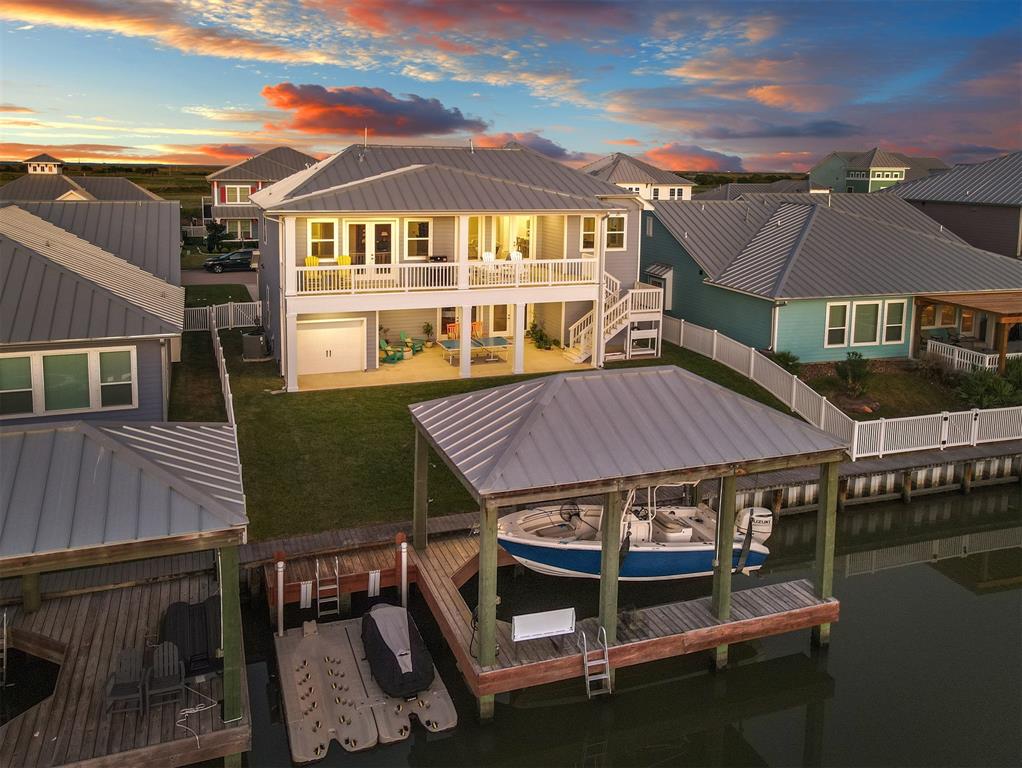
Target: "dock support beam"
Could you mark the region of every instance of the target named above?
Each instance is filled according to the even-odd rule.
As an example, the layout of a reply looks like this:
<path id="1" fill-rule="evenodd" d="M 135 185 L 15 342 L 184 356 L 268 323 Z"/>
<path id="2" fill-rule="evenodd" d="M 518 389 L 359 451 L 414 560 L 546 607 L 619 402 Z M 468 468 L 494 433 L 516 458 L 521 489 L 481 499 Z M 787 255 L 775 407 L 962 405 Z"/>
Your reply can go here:
<path id="1" fill-rule="evenodd" d="M 911 503 L 913 472 L 909 470 L 902 472 L 901 497 L 904 503 Z"/>
<path id="2" fill-rule="evenodd" d="M 606 494 L 601 532 L 601 559 L 600 582 L 599 621 L 605 631 L 608 646 L 616 645 L 616 634 L 618 615 L 618 593 L 620 562 L 621 534 L 621 525 L 624 502 L 621 492 L 613 491 Z"/>
<path id="3" fill-rule="evenodd" d="M 23 608 L 26 613 L 33 613 L 41 607 L 40 573 L 25 573 L 22 577 L 22 604 Z"/>
<path id="4" fill-rule="evenodd" d="M 428 490 L 429 446 L 425 438 L 417 428 L 415 434 L 414 459 L 413 529 L 413 546 L 418 551 L 424 551 L 427 546 Z"/>
<path id="5" fill-rule="evenodd" d="M 731 593 L 731 580 L 734 557 L 734 540 L 736 505 L 736 475 L 723 476 L 716 534 L 716 552 L 714 561 L 711 606 L 712 613 L 721 622 L 730 621 Z M 716 646 L 714 653 L 714 668 L 721 669 L 727 665 L 728 657 L 728 645 Z"/>
<path id="6" fill-rule="evenodd" d="M 220 556 L 220 573 L 221 613 L 223 640 L 223 710 L 222 718 L 225 724 L 235 723 L 243 717 L 242 704 L 242 675 L 244 671 L 242 660 L 243 655 L 240 598 L 239 555 L 237 545 L 222 547 L 219 552 Z"/>
<path id="7" fill-rule="evenodd" d="M 478 659 L 480 667 L 484 669 L 494 664 L 496 660 L 496 622 L 497 586 L 497 505 L 492 502 L 484 502 L 480 509 L 480 522 L 478 600 L 477 610 L 478 622 Z M 479 712 L 481 721 L 493 718 L 494 700 L 492 695 L 479 697 Z"/>
<path id="8" fill-rule="evenodd" d="M 961 485 L 961 492 L 964 494 L 969 494 L 972 489 L 972 484 L 975 468 L 975 463 L 970 461 L 963 463 Z"/>
<path id="9" fill-rule="evenodd" d="M 838 486 L 838 462 L 830 462 L 820 466 L 818 507 L 817 514 L 816 543 L 814 585 L 817 597 L 828 600 L 833 594 L 833 582 Z M 812 637 L 814 644 L 821 646 L 829 645 L 830 623 L 824 623 L 813 628 Z"/>

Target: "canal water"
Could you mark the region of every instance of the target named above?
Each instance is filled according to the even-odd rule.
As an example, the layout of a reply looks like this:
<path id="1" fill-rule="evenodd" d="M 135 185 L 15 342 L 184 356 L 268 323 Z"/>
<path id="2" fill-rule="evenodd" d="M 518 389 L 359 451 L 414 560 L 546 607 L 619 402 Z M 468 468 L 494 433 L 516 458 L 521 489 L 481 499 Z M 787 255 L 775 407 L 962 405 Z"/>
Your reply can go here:
<path id="1" fill-rule="evenodd" d="M 615 695 L 587 701 L 580 679 L 498 698 L 494 722 L 479 726 L 474 703 L 421 600 L 413 595 L 413 613 L 459 710 L 460 723 L 453 732 L 433 735 L 415 725 L 408 741 L 350 754 L 333 741 L 323 766 L 908 766 L 1018 766 L 1022 764 L 1022 499 L 1017 485 L 958 495 L 927 496 L 911 502 L 852 507 L 840 516 L 834 586 L 842 611 L 827 652 L 812 652 L 807 631 L 732 647 L 730 669 L 710 673 L 704 654 L 619 670 Z M 254 743 L 245 763 L 250 766 L 289 766 L 290 754 L 280 706 L 266 605 L 255 601 L 245 609 L 245 631 Z M 559 579 L 503 568 L 498 583 L 502 616 L 574 604 L 580 616 L 596 614 L 598 585 L 591 581 Z M 783 517 L 770 540 L 771 555 L 760 574 L 736 578 L 735 589 L 808 576 L 813 554 L 813 516 Z M 708 595 L 709 578 L 667 584 L 621 584 L 622 608 Z M 474 581 L 464 586 L 467 598 L 475 587 Z"/>

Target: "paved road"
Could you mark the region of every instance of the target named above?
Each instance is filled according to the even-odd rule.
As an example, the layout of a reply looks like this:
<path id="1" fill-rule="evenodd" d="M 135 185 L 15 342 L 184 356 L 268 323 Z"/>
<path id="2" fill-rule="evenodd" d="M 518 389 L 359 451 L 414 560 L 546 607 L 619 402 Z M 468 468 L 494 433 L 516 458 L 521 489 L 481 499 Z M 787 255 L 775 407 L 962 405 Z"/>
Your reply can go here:
<path id="1" fill-rule="evenodd" d="M 238 284 L 244 284 L 253 300 L 258 300 L 257 295 L 258 291 L 257 272 L 253 271 L 231 271 L 218 274 L 199 269 L 182 269 L 182 285 Z"/>

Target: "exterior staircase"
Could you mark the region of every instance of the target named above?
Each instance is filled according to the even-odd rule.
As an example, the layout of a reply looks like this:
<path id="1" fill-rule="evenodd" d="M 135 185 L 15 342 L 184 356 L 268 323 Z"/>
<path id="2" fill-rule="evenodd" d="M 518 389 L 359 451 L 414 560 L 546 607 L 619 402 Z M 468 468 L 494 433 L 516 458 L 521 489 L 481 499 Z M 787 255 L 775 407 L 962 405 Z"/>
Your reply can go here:
<path id="1" fill-rule="evenodd" d="M 657 328 L 655 333 L 659 334 L 659 318 L 662 308 L 662 294 L 660 290 L 651 286 L 622 291 L 619 280 L 605 272 L 604 286 L 603 344 L 605 344 L 628 327 L 630 322 L 637 316 L 647 317 L 656 316 Z M 567 343 L 562 353 L 564 357 L 574 363 L 584 363 L 593 356 L 595 331 L 595 311 L 591 310 L 570 327 L 567 336 Z M 626 351 L 618 356 L 623 358 L 632 356 L 626 346 Z M 615 358 L 605 354 L 605 359 Z"/>

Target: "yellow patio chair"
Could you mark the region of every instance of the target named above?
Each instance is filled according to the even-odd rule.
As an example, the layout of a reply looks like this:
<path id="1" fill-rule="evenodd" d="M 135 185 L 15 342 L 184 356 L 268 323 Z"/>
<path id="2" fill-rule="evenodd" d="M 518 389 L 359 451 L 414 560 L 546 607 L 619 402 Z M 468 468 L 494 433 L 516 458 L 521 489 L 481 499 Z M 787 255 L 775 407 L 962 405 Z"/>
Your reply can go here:
<path id="1" fill-rule="evenodd" d="M 318 271 L 303 271 L 303 283 L 300 287 L 304 290 L 309 291 L 314 291 L 322 289 L 322 274 Z M 310 255 L 305 258 L 304 263 L 305 267 L 314 267 L 318 268 L 320 265 L 320 261 L 319 257 Z"/>
<path id="2" fill-rule="evenodd" d="M 339 273 L 338 284 L 339 289 L 344 290 L 351 288 L 352 282 L 352 271 L 348 269 L 338 270 Z M 337 256 L 337 263 L 338 267 L 350 267 L 352 264 L 352 259 L 350 255 L 346 254 L 342 254 Z"/>

